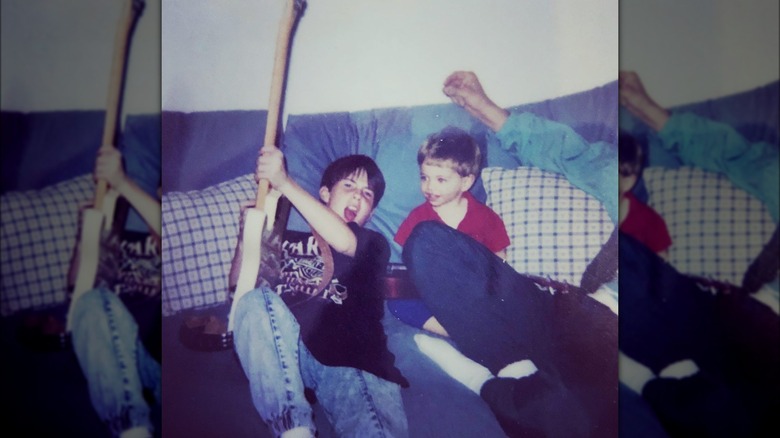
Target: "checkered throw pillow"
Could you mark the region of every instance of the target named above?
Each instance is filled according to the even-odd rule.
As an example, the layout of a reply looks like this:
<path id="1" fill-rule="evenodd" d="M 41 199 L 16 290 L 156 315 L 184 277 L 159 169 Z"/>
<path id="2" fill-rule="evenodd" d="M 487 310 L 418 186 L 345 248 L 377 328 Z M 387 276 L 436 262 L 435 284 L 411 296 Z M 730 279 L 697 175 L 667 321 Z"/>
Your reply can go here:
<path id="1" fill-rule="evenodd" d="M 750 263 L 755 259 L 771 236 L 775 226 L 767 210 L 759 200 L 733 185 L 726 176 L 692 167 L 668 168 L 652 167 L 645 170 L 643 175 L 649 195 L 649 203 L 665 220 L 673 243 L 669 250 L 669 261 L 679 272 L 739 285 Z"/>
<path id="2" fill-rule="evenodd" d="M 601 204 L 593 197 L 571 185 L 564 176 L 532 167 L 519 167 L 514 169 L 484 168 L 482 176 L 488 195 L 487 203 L 504 221 L 511 243 L 507 251 L 507 261 L 516 271 L 550 278 L 556 281 L 579 285 L 582 276 L 588 264 L 596 255 L 615 227 Z"/>
<path id="3" fill-rule="evenodd" d="M 94 195 L 95 185 L 91 175 L 84 175 L 37 190 L 7 192 L 0 197 L 0 230 L 1 275 L 0 312 L 4 317 L 24 309 L 48 306 L 66 301 L 68 268 L 77 237 L 79 208 L 90 201 Z"/>
<path id="4" fill-rule="evenodd" d="M 253 175 L 245 175 L 198 191 L 178 192 L 167 192 L 162 199 L 162 241 L 163 287 L 162 309 L 163 315 L 172 315 L 182 310 L 225 302 L 227 297 L 230 266 L 238 240 L 241 205 L 255 199 L 257 188 Z"/>

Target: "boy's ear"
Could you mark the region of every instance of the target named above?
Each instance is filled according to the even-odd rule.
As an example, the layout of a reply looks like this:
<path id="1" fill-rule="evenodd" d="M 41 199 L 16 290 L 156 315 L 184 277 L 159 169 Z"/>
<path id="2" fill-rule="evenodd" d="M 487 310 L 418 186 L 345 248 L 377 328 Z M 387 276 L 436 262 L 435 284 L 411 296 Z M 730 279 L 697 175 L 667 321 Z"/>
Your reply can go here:
<path id="1" fill-rule="evenodd" d="M 475 175 L 472 174 L 462 178 L 462 183 L 461 192 L 465 192 L 469 190 L 473 185 L 474 184 L 476 179 Z"/>
<path id="2" fill-rule="evenodd" d="M 328 188 L 324 186 L 319 189 L 319 195 L 321 200 L 326 204 L 329 202 L 330 196 L 330 192 Z"/>

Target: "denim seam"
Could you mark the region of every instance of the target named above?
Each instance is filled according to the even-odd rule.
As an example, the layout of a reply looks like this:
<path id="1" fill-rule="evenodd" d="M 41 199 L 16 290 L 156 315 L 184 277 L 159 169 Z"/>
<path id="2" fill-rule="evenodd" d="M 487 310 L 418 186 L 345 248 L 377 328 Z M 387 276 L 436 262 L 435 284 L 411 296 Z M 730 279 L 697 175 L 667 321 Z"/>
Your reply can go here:
<path id="1" fill-rule="evenodd" d="M 122 401 L 124 402 L 120 409 L 120 413 L 118 417 L 109 419 L 106 422 L 112 433 L 117 437 L 124 430 L 128 429 L 135 426 L 133 407 L 123 404 L 130 401 L 132 394 L 128 387 L 129 383 L 126 371 L 127 367 L 127 363 L 119 346 L 118 331 L 115 314 L 110 299 L 105 298 L 104 293 L 111 293 L 109 292 L 101 291 L 100 296 L 107 318 L 107 323 L 109 327 L 113 350 L 122 374 L 122 390 L 123 394 Z"/>
<path id="2" fill-rule="evenodd" d="M 366 400 L 373 419 L 378 427 L 377 428 L 383 437 L 387 435 L 385 432 L 386 428 L 377 414 L 377 411 L 375 407 L 375 403 L 371 395 L 364 377 L 363 371 L 357 371 L 358 378 L 361 384 L 361 390 L 363 394 L 365 400 Z"/>
<path id="3" fill-rule="evenodd" d="M 290 383 L 289 377 L 285 371 L 285 393 L 287 401 L 289 405 L 284 407 L 280 414 L 272 416 L 267 423 L 278 436 L 284 432 L 298 426 L 295 422 L 293 413 L 294 407 L 292 403 L 294 396 L 288 388 Z M 273 305 L 267 295 L 267 291 L 262 293 L 264 304 L 268 314 L 274 341 L 274 347 L 281 366 L 285 370 L 287 370 L 286 357 L 283 353 L 279 345 L 281 338 L 278 334 L 279 330 L 277 324 L 277 320 Z"/>

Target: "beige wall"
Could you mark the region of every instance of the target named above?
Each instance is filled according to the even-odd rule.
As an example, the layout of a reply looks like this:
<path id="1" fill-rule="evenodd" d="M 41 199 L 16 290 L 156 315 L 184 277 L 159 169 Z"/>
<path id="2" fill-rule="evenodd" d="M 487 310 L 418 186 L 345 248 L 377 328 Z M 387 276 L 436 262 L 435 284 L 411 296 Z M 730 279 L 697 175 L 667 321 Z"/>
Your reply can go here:
<path id="1" fill-rule="evenodd" d="M 723 96 L 746 90 L 778 80 L 779 48 L 778 20 L 780 3 L 776 0 L 620 0 L 620 68 L 635 70 L 640 74 L 650 92 L 662 105 L 669 106 Z"/>

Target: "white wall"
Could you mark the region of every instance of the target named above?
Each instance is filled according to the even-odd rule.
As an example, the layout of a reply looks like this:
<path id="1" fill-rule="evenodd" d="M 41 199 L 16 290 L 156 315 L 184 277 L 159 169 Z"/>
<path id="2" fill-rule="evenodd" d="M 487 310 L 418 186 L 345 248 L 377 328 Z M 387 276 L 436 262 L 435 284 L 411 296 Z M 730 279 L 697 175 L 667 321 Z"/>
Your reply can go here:
<path id="1" fill-rule="evenodd" d="M 456 69 L 477 71 L 490 95 L 500 104 L 506 106 L 562 95 L 601 85 L 617 78 L 617 0 L 525 0 L 309 0 L 294 40 L 285 107 L 287 113 L 310 113 L 447 102 L 440 90 L 443 79 Z M 280 0 L 163 0 L 163 109 L 189 111 L 266 108 L 277 29 L 284 1 Z"/>
<path id="2" fill-rule="evenodd" d="M 669 106 L 723 96 L 751 89 L 779 79 L 778 17 L 780 1 L 775 0 L 620 0 L 620 68 L 638 72 L 651 95 L 662 105 Z"/>
<path id="3" fill-rule="evenodd" d="M 478 72 L 490 94 L 504 106 L 561 95 L 594 87 L 615 79 L 617 47 L 617 0 L 523 0 L 309 0 L 294 42 L 286 103 L 287 112 L 300 113 L 445 102 L 440 90 L 442 79 L 454 69 L 468 69 Z M 131 54 L 125 109 L 128 113 L 157 111 L 161 102 L 164 109 L 185 111 L 266 108 L 276 34 L 284 0 L 149 0 L 135 36 Z M 2 0 L 2 94 L 0 106 L 7 110 L 104 109 L 120 0 Z"/>
<path id="4" fill-rule="evenodd" d="M 78 109 L 105 109 L 116 32 L 124 0 L 1 0 L 0 5 L 1 18 L 0 35 L 0 106 L 5 110 L 32 111 Z M 133 38 L 125 96 L 124 109 L 125 114 L 160 112 L 160 0 L 146 0 L 146 6 Z"/>
<path id="5" fill-rule="evenodd" d="M 310 0 L 295 38 L 287 98 L 287 112 L 302 113 L 445 102 L 439 91 L 441 80 L 453 69 L 469 69 L 478 72 L 490 94 L 504 107 L 578 91 L 615 79 L 618 9 L 615 0 L 360 0 Z M 185 111 L 266 107 L 277 25 L 284 0 L 148 0 L 132 46 L 125 111 L 132 113 L 159 111 L 159 107 Z M 663 104 L 669 106 L 743 91 L 778 79 L 778 0 L 620 0 L 620 65 L 640 72 L 651 93 Z M 107 84 L 121 0 L 1 0 L 0 5 L 0 106 L 7 110 L 105 109 Z M 161 33 L 160 1 L 164 10 Z M 165 59 L 161 62 L 161 34 Z"/>

